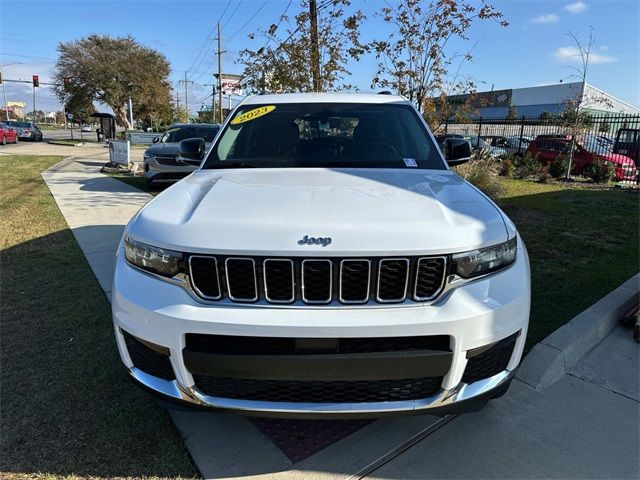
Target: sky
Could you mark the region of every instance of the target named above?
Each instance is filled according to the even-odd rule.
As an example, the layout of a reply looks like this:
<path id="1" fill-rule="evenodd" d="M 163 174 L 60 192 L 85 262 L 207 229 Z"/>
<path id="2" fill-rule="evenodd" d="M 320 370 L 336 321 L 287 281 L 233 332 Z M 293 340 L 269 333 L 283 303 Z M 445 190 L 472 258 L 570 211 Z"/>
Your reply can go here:
<path id="1" fill-rule="evenodd" d="M 171 80 L 183 104 L 184 100 L 184 70 L 188 71 L 189 87 L 188 98 L 191 113 L 199 110 L 209 94 L 212 73 L 217 72 L 215 24 L 221 21 L 224 54 L 222 60 L 224 73 L 242 73 L 242 66 L 236 63 L 238 52 L 246 47 L 259 48 L 265 40 L 249 40 L 248 35 L 261 27 L 266 28 L 285 13 L 293 17 L 300 9 L 299 0 L 211 0 L 207 1 L 175 0 L 84 0 L 64 1 L 0 0 L 0 58 L 4 78 L 30 80 L 33 74 L 40 75 L 40 82 L 49 82 L 56 58 L 58 43 L 78 39 L 93 33 L 121 36 L 130 35 L 146 46 L 157 49 L 167 57 L 172 67 Z M 576 60 L 574 43 L 566 32 L 572 32 L 585 39 L 591 25 L 596 40 L 587 82 L 633 105 L 640 106 L 640 1 L 633 0 L 489 0 L 511 25 L 503 28 L 493 21 L 478 22 L 469 30 L 469 40 L 452 45 L 456 52 L 472 49 L 473 61 L 462 64 L 460 73 L 474 79 L 480 91 L 484 90 L 533 86 L 569 81 Z M 378 15 L 386 0 L 352 0 L 351 10 L 358 8 L 368 17 L 362 28 L 362 40 L 376 39 L 389 34 L 390 28 Z M 370 81 L 375 72 L 377 62 L 373 56 L 368 56 L 347 66 L 352 74 L 348 81 L 366 92 L 371 90 Z M 26 101 L 28 110 L 32 109 L 32 85 L 5 82 L 7 101 Z M 43 86 L 36 91 L 36 107 L 47 111 L 60 110 L 61 105 L 49 87 Z"/>

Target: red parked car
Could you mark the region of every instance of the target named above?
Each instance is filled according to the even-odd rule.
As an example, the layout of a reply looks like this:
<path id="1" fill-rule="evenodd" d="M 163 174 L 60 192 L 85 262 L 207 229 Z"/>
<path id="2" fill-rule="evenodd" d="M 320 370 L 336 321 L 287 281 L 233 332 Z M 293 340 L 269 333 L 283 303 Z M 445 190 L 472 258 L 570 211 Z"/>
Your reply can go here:
<path id="1" fill-rule="evenodd" d="M 0 144 L 5 145 L 8 143 L 18 143 L 18 135 L 16 131 L 11 127 L 9 127 L 5 122 L 0 122 Z"/>
<path id="2" fill-rule="evenodd" d="M 613 164 L 615 169 L 615 180 L 636 180 L 637 171 L 634 161 L 630 158 L 624 155 L 613 153 L 611 149 L 601 142 L 594 135 L 582 135 L 576 138 L 576 145 L 572 165 L 572 174 L 580 175 L 584 167 L 598 159 Z M 563 135 L 554 136 L 548 135 L 541 135 L 529 143 L 527 150 L 532 156 L 536 156 L 542 164 L 547 165 L 561 155 L 569 156 L 571 146 L 571 136 Z"/>

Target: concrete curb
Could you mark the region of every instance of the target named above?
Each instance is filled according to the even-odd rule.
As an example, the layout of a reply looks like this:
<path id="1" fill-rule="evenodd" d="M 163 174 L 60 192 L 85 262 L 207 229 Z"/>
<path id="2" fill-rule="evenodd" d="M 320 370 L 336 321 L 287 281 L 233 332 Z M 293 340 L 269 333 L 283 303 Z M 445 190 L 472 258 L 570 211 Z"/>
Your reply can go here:
<path id="1" fill-rule="evenodd" d="M 566 324 L 555 331 L 534 347 L 524 359 L 517 373 L 516 378 L 537 390 L 542 390 L 559 380 L 570 370 L 592 349 L 603 340 L 606 336 L 618 323 L 623 315 L 640 301 L 640 273 L 635 275 L 596 303 L 579 314 Z"/>

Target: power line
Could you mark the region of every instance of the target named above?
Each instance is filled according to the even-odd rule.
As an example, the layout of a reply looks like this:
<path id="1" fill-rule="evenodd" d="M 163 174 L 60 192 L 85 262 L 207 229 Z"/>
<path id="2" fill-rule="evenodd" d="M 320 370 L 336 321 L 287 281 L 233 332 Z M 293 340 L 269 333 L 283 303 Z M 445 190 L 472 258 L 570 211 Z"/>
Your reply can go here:
<path id="1" fill-rule="evenodd" d="M 224 16 L 227 10 L 231 3 L 231 0 L 228 0 L 227 4 L 225 8 L 219 18 L 216 24 L 220 22 Z"/>
<path id="2" fill-rule="evenodd" d="M 37 56 L 31 55 L 19 54 L 4 52 L 0 52 L 0 55 L 29 58 L 43 59 L 50 60 L 55 60 L 57 59 L 51 57 Z"/>
<path id="3" fill-rule="evenodd" d="M 277 31 L 291 4 L 293 0 L 289 0 L 289 1 L 283 13 L 280 15 L 279 20 L 274 29 L 273 32 L 274 33 Z M 269 37 L 266 42 L 262 49 L 266 48 L 271 41 L 271 37 Z"/>
<path id="4" fill-rule="evenodd" d="M 210 46 L 211 48 L 212 43 L 207 47 L 207 41 L 211 41 L 211 37 L 215 31 L 215 27 L 204 39 L 202 44 L 199 49 L 198 53 L 194 59 L 191 65 L 187 71 L 191 73 L 192 70 L 197 70 L 203 62 L 204 58 L 208 57 L 208 52 Z M 231 3 L 231 0 L 228 0 L 227 4 L 221 14 L 216 24 L 217 24 L 221 21 L 228 9 Z M 200 60 L 197 66 L 195 66 L 199 58 Z"/>
<path id="5" fill-rule="evenodd" d="M 270 55 L 265 58 L 261 63 L 258 68 L 263 67 L 269 59 L 271 57 L 285 44 L 292 39 L 295 34 L 299 32 L 302 27 L 302 25 L 296 28 L 284 41 L 278 43 L 278 44 L 270 53 Z M 334 0 L 327 0 L 322 4 L 317 6 L 317 12 L 318 12 L 325 8 L 334 2 Z M 239 82 L 242 83 L 245 79 L 244 75 Z M 256 60 L 252 66 L 254 66 L 257 62 Z"/>
<path id="6" fill-rule="evenodd" d="M 221 27 L 223 30 L 225 26 L 226 27 L 231 20 L 234 16 L 239 7 L 242 5 L 243 1 L 244 0 L 240 0 L 236 7 L 230 16 Z"/>
<path id="7" fill-rule="evenodd" d="M 225 47 L 233 38 L 244 30 L 251 22 L 261 11 L 266 5 L 268 2 L 268 0 L 265 0 L 264 2 L 258 9 L 250 19 L 237 31 L 228 38 Z"/>

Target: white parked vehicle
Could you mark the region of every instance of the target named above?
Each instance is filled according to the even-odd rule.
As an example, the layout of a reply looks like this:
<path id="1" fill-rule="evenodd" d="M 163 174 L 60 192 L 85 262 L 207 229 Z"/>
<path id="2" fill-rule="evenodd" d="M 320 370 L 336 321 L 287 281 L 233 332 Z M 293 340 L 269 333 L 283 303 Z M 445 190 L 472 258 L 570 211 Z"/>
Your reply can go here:
<path id="1" fill-rule="evenodd" d="M 530 306 L 530 275 L 527 251 L 512 222 L 489 198 L 451 171 L 425 122 L 410 102 L 399 96 L 367 94 L 287 94 L 251 96 L 236 108 L 207 152 L 203 139 L 185 139 L 180 144 L 181 159 L 201 167 L 153 199 L 128 224 L 118 251 L 112 293 L 113 318 L 119 353 L 130 374 L 149 391 L 182 403 L 250 414 L 321 417 L 379 416 L 406 413 L 442 414 L 475 410 L 506 391 L 521 358 L 527 332 Z M 444 145 L 449 165 L 465 162 L 471 153 L 469 143 L 461 139 L 447 139 Z"/>

